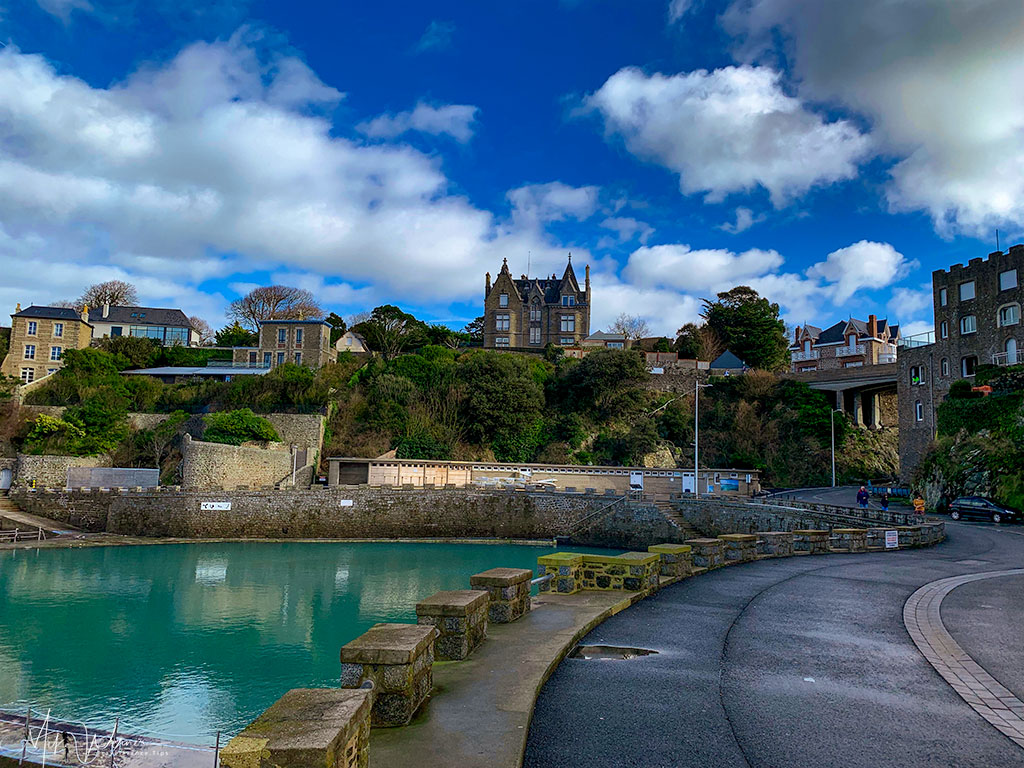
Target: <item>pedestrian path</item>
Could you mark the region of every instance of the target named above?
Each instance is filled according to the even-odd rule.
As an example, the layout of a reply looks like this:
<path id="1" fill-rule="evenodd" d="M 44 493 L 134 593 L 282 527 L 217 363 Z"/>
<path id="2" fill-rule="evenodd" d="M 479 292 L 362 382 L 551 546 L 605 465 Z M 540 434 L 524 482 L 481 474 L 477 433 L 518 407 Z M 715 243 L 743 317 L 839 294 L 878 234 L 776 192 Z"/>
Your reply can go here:
<path id="1" fill-rule="evenodd" d="M 24 512 L 16 506 L 5 496 L 0 496 L 0 517 L 8 521 L 12 526 L 27 529 L 42 529 L 45 533 L 55 535 L 65 535 L 79 533 L 78 529 L 65 523 Z"/>
<path id="2" fill-rule="evenodd" d="M 944 597 L 961 585 L 980 580 L 1024 574 L 1024 569 L 1005 570 L 962 575 L 938 580 L 922 586 L 907 601 L 904 607 L 904 622 L 913 641 L 933 667 L 976 712 L 1020 747 L 1024 747 L 1024 703 L 972 659 L 945 628 L 940 615 L 940 608 Z"/>

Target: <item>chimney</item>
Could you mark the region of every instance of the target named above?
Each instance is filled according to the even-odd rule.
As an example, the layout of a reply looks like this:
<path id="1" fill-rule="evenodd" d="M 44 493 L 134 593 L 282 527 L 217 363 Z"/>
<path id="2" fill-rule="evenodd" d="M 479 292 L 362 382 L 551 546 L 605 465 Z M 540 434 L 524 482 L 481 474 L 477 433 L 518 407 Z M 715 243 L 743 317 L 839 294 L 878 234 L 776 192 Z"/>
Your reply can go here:
<path id="1" fill-rule="evenodd" d="M 872 338 L 877 338 L 878 333 L 877 322 L 877 318 L 875 314 L 870 314 L 868 320 L 868 336 Z"/>
<path id="2" fill-rule="evenodd" d="M 109 309 L 110 307 L 109 302 L 104 302 L 102 309 L 102 318 L 104 319 L 108 318 L 109 314 Z"/>
<path id="3" fill-rule="evenodd" d="M 18 302 L 16 305 L 16 314 L 21 312 L 22 311 L 20 302 L 19 304 Z"/>
<path id="4" fill-rule="evenodd" d="M 486 275 L 485 293 L 485 297 L 490 294 L 491 288 L 491 276 L 489 272 L 487 272 Z"/>
<path id="5" fill-rule="evenodd" d="M 85 305 L 81 313 L 81 318 L 83 322 L 88 323 L 89 321 L 89 309 L 88 305 Z"/>
<path id="6" fill-rule="evenodd" d="M 590 268 L 588 263 L 585 267 L 585 290 L 589 295 L 590 287 Z"/>

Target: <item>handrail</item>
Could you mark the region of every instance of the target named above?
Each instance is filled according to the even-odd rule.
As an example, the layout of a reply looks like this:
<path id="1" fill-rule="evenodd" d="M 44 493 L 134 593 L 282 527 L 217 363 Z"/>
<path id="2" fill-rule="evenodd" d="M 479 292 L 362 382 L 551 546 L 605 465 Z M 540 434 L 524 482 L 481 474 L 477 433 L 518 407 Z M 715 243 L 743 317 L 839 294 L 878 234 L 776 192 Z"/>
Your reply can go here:
<path id="1" fill-rule="evenodd" d="M 539 585 L 551 581 L 555 575 L 549 573 L 531 580 L 531 586 Z"/>
<path id="2" fill-rule="evenodd" d="M 617 504 L 624 503 L 627 498 L 626 494 L 621 496 L 616 497 L 613 501 L 590 514 L 573 523 L 569 528 L 569 532 L 576 530 L 585 522 L 598 515 L 606 514 L 609 509 Z"/>

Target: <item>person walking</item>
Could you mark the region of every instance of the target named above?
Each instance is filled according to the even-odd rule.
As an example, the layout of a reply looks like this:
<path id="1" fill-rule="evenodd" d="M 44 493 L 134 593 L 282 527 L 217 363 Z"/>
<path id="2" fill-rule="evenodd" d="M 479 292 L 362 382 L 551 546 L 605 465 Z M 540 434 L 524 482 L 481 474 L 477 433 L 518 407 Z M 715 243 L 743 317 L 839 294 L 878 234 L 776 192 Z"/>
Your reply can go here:
<path id="1" fill-rule="evenodd" d="M 857 503 L 861 509 L 867 509 L 869 501 L 869 494 L 867 490 L 864 486 L 861 486 L 857 494 Z"/>
<path id="2" fill-rule="evenodd" d="M 888 511 L 889 507 L 889 497 L 887 492 L 883 492 L 880 501 L 882 511 Z"/>

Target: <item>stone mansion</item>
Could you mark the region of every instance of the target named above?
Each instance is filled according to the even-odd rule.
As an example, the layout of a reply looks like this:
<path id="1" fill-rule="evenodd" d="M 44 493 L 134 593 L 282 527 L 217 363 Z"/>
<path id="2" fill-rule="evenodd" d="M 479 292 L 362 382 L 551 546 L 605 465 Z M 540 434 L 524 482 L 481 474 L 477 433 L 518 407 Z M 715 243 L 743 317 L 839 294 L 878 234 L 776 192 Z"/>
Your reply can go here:
<path id="1" fill-rule="evenodd" d="M 530 278 L 524 275 L 519 279 L 513 279 L 505 259 L 496 280 L 492 285 L 490 272 L 486 276 L 484 320 L 484 348 L 499 348 L 542 349 L 549 343 L 565 347 L 577 346 L 589 336 L 591 297 L 589 266 L 585 269 L 585 283 L 582 291 L 572 268 L 571 255 L 561 280 L 554 274 L 549 278 Z"/>

